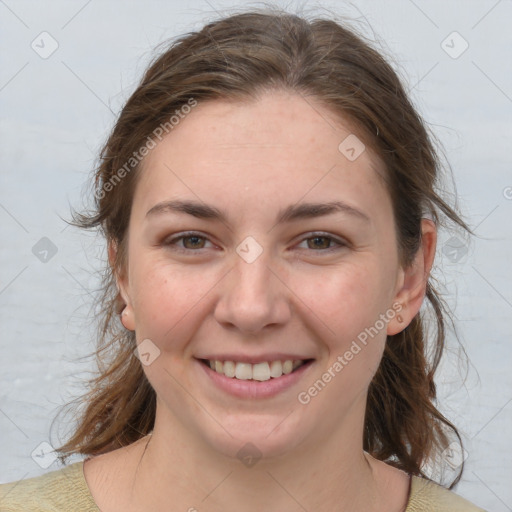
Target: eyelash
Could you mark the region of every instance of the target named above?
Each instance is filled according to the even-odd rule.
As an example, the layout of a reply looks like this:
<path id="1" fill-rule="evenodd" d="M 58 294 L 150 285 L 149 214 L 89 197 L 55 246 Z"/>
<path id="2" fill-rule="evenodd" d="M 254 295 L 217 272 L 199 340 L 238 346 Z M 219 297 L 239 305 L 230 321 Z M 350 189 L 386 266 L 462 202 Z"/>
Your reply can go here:
<path id="1" fill-rule="evenodd" d="M 206 248 L 192 249 L 187 249 L 182 247 L 178 247 L 177 243 L 185 239 L 194 237 L 206 240 L 208 240 L 208 238 L 197 232 L 188 232 L 180 234 L 179 236 L 163 241 L 164 246 L 170 247 L 174 250 L 185 253 L 198 252 Z M 331 243 L 337 244 L 337 247 L 330 247 L 326 249 L 310 249 L 311 251 L 325 253 L 329 253 L 348 246 L 348 244 L 341 240 L 325 233 L 319 232 L 314 232 L 309 236 L 301 240 L 301 243 L 305 241 L 317 238 L 324 238 L 330 240 Z"/>

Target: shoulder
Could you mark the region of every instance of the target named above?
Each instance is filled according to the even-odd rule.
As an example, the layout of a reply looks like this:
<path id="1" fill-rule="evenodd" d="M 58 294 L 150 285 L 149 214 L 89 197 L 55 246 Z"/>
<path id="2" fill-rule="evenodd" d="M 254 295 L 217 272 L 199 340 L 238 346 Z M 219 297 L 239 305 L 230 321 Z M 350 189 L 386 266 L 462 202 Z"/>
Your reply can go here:
<path id="1" fill-rule="evenodd" d="M 89 491 L 83 472 L 83 460 L 58 470 L 35 477 L 16 481 L 0 485 L 0 512 L 58 512 L 72 510 L 78 512 L 100 512 Z"/>
<path id="2" fill-rule="evenodd" d="M 487 512 L 480 508 L 449 490 L 431 481 L 412 475 L 411 480 L 410 496 L 406 512 Z"/>

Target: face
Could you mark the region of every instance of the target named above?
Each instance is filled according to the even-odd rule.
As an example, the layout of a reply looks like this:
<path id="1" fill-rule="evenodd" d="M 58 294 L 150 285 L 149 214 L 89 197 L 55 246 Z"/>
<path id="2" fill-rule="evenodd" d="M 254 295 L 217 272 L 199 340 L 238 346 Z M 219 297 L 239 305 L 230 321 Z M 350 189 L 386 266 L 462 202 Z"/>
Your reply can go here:
<path id="1" fill-rule="evenodd" d="M 394 307 L 405 277 L 399 264 L 391 201 L 381 178 L 378 159 L 367 148 L 355 160 L 339 150 L 340 143 L 353 133 L 347 123 L 341 123 L 317 103 L 284 92 L 268 94 L 249 104 L 215 101 L 197 105 L 146 157 L 134 197 L 128 235 L 127 264 L 118 283 L 127 306 L 124 325 L 136 331 L 137 341 L 146 351 L 144 370 L 158 397 L 157 423 L 161 429 L 179 429 L 205 445 L 232 457 L 245 442 L 252 442 L 264 455 L 280 454 L 334 435 L 348 421 L 361 427 L 367 389 L 381 358 L 387 334 L 398 332 Z M 216 362 L 219 373 L 208 366 L 209 360 Z"/>

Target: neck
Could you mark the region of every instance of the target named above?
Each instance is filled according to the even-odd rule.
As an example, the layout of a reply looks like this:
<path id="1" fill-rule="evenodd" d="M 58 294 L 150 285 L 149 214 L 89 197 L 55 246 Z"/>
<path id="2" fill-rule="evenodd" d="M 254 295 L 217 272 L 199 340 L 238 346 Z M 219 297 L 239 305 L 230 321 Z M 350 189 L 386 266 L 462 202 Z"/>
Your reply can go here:
<path id="1" fill-rule="evenodd" d="M 179 424 L 169 424 L 169 418 L 157 412 L 153 433 L 142 440 L 134 473 L 131 502 L 137 504 L 133 510 L 168 510 L 169 503 L 173 503 L 176 510 L 199 511 L 206 508 L 210 511 L 242 510 L 249 512 L 265 510 L 271 512 L 286 510 L 303 510 L 351 512 L 355 510 L 384 510 L 382 499 L 382 485 L 377 482 L 375 460 L 365 454 L 362 448 L 362 423 L 353 419 L 365 418 L 361 411 L 354 411 L 335 433 L 320 432 L 315 436 L 305 440 L 293 450 L 283 455 L 260 459 L 253 465 L 245 465 L 237 458 L 226 456 Z"/>

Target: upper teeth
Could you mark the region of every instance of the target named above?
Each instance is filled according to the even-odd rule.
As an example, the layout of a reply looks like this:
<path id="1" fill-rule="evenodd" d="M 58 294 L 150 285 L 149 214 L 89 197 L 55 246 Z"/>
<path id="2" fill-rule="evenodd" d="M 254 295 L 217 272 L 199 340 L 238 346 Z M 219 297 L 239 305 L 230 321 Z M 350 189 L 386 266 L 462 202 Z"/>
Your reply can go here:
<path id="1" fill-rule="evenodd" d="M 292 360 L 265 362 L 254 364 L 239 362 L 212 360 L 208 360 L 211 369 L 230 378 L 235 378 L 243 380 L 252 380 L 265 381 L 271 378 L 276 378 L 280 377 L 284 374 L 288 374 L 303 364 L 303 360 Z"/>

